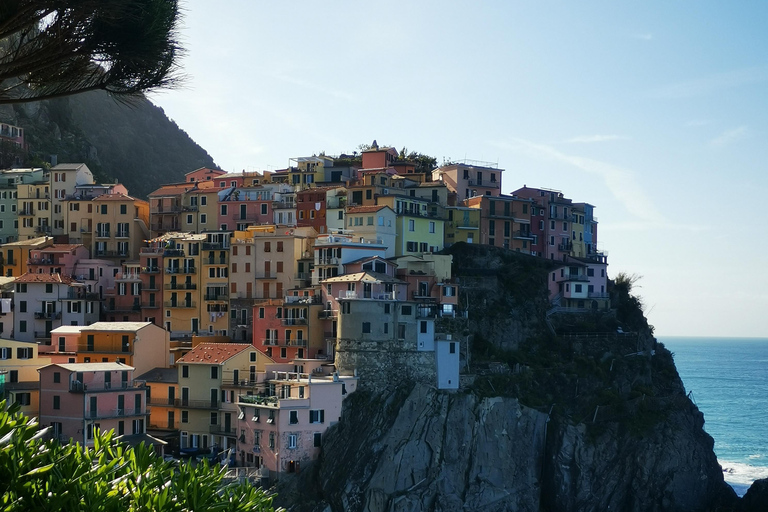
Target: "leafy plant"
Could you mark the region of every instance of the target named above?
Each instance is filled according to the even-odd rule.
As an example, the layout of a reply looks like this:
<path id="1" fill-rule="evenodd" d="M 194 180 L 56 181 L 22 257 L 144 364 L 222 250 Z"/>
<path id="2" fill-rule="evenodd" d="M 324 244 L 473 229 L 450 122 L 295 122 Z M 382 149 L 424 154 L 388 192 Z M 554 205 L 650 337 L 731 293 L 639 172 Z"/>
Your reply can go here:
<path id="1" fill-rule="evenodd" d="M 30 511 L 138 511 L 181 512 L 185 511 L 234 512 L 261 512 L 274 511 L 271 495 L 246 483 L 223 485 L 224 468 L 209 465 L 205 462 L 193 466 L 190 462 L 179 465 L 165 461 L 155 455 L 152 448 L 142 443 L 134 449 L 115 440 L 113 431 L 96 433 L 93 448 L 74 444 L 62 445 L 55 440 L 46 440 L 48 429 L 39 430 L 36 421 L 21 414 L 17 403 L 6 409 L 2 400 L 0 409 L 0 512 Z"/>

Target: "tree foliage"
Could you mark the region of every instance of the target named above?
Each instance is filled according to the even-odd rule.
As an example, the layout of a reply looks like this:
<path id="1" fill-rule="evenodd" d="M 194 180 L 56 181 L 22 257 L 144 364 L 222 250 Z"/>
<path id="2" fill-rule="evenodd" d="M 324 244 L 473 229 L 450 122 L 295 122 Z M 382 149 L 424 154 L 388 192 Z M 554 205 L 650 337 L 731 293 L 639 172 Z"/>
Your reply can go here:
<path id="1" fill-rule="evenodd" d="M 176 29 L 180 16 L 177 0 L 1 0 L 0 5 L 0 104 L 25 102 L 58 97 L 94 90 L 104 90 L 119 97 L 128 98 L 152 89 L 172 86 L 178 81 L 177 62 L 182 50 L 177 40 Z"/>
<path id="2" fill-rule="evenodd" d="M 141 511 L 178 512 L 188 511 L 225 512 L 274 512 L 271 496 L 247 483 L 223 485 L 224 469 L 204 462 L 194 466 L 190 463 L 177 465 L 158 458 L 151 448 L 142 444 L 133 449 L 116 441 L 112 431 L 97 433 L 93 448 L 84 449 L 79 443 L 63 445 L 54 440 L 45 440 L 47 429 L 39 430 L 35 421 L 19 413 L 19 406 L 14 404 L 6 412 L 4 400 L 0 408 L 0 512 L 39 511 L 137 512 Z"/>

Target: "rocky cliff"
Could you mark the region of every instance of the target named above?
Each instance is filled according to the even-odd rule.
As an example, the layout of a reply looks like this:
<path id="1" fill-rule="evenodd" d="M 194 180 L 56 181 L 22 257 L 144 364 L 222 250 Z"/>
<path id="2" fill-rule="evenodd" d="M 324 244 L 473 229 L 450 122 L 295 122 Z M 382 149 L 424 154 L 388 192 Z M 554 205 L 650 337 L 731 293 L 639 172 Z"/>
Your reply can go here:
<path id="1" fill-rule="evenodd" d="M 401 382 L 386 388 L 361 390 L 346 399 L 342 420 L 325 435 L 321 460 L 295 480 L 281 481 L 281 504 L 299 510 L 366 511 L 534 511 L 695 511 L 740 510 L 745 506 L 726 483 L 714 454 L 712 438 L 703 430 L 704 418 L 686 394 L 670 353 L 653 339 L 652 330 L 642 317 L 600 313 L 579 318 L 548 318 L 544 286 L 550 263 L 504 251 L 478 247 L 454 247 L 455 273 L 462 283 L 462 303 L 470 307 L 470 318 L 441 326 L 475 342 L 461 392 L 443 393 L 423 383 Z M 750 503 L 759 503 L 766 495 L 754 492 Z M 626 291 L 615 293 L 614 301 L 628 300 Z"/>

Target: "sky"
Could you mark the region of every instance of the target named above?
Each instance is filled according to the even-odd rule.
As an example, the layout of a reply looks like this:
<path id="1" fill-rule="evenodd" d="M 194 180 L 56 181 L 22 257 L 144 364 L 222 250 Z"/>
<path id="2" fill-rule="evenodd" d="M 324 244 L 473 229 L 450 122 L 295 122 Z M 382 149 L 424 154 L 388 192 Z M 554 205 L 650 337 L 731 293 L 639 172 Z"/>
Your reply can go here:
<path id="1" fill-rule="evenodd" d="M 504 169 L 502 191 L 508 193 L 524 185 L 561 190 L 568 198 L 597 206 L 598 241 L 609 254 L 609 276 L 624 272 L 641 276 L 636 287 L 658 336 L 767 337 L 768 327 L 761 316 L 768 310 L 768 221 L 762 217 L 768 195 L 768 2 L 596 2 L 509 1 L 489 2 L 293 2 L 181 0 L 185 15 L 179 32 L 187 53 L 181 62 L 184 86 L 149 96 L 227 171 L 261 171 L 285 168 L 292 157 L 351 152 L 373 141 L 446 159 L 495 162 Z"/>

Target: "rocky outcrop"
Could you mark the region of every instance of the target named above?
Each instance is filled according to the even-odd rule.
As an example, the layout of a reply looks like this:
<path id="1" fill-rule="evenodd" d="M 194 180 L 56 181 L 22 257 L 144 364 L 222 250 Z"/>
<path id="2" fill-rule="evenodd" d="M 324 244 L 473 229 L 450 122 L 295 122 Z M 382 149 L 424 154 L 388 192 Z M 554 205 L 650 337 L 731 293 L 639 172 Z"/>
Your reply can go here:
<path id="1" fill-rule="evenodd" d="M 334 510 L 377 512 L 396 510 L 409 511 L 452 511 L 461 509 L 491 511 L 514 510 L 538 510 L 541 496 L 540 478 L 547 415 L 533 409 L 523 407 L 513 398 L 498 397 L 481 399 L 471 394 L 454 394 L 442 393 L 423 385 L 415 385 L 402 401 L 360 395 L 351 400 L 342 424 L 331 431 L 324 442 L 324 456 L 318 473 L 325 498 Z"/>

